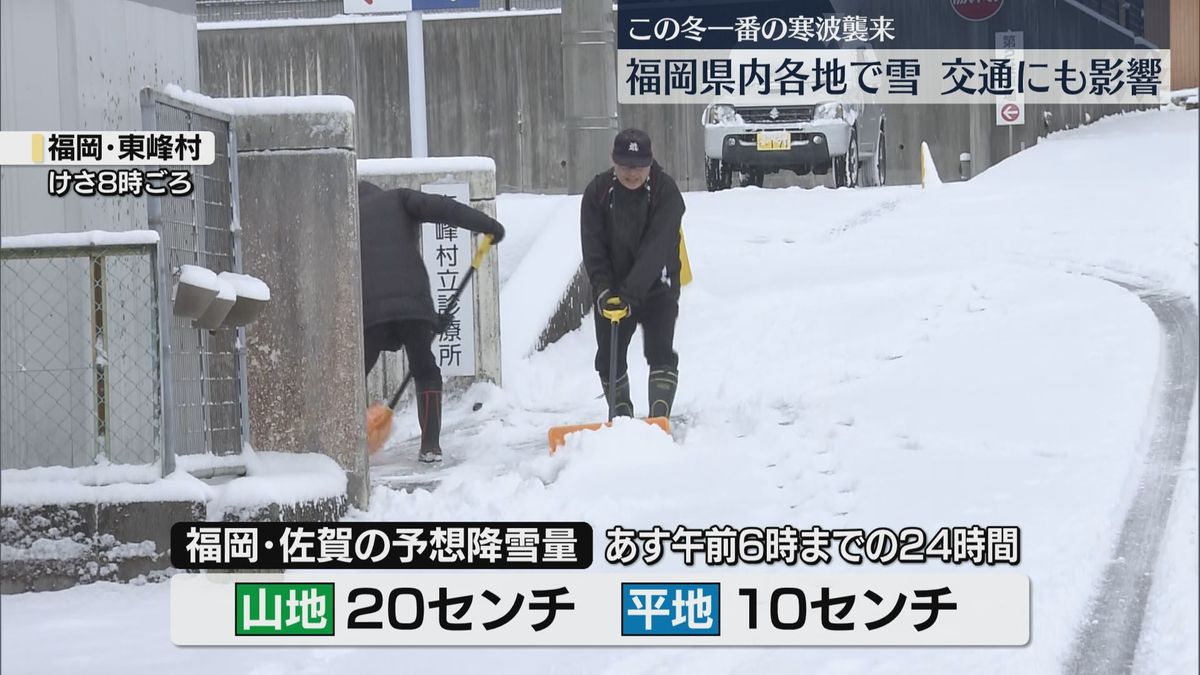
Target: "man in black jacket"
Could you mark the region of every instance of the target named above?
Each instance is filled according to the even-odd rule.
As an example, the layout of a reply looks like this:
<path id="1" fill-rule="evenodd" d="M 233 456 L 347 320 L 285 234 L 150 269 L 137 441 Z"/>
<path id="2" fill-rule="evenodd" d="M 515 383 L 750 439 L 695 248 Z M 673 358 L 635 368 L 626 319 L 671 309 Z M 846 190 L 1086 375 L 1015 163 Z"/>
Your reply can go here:
<path id="1" fill-rule="evenodd" d="M 441 459 L 440 434 L 442 411 L 442 382 L 440 369 L 432 350 L 433 337 L 447 329 L 447 317 L 439 317 L 433 305 L 428 274 L 420 254 L 420 234 L 422 222 L 440 223 L 492 235 L 494 245 L 502 240 L 505 231 L 500 223 L 483 213 L 448 197 L 402 188 L 385 191 L 372 183 L 359 181 L 359 208 L 365 371 L 369 373 L 382 351 L 395 351 L 404 348 L 415 384 L 419 422 L 422 434 L 419 459 L 428 463 Z"/>
<path id="2" fill-rule="evenodd" d="M 649 366 L 649 417 L 669 417 L 678 381 L 678 356 L 672 347 L 680 292 L 680 227 L 686 204 L 675 182 L 652 157 L 650 137 L 642 130 L 628 128 L 616 135 L 612 154 L 613 168 L 596 176 L 583 192 L 581 207 L 581 241 L 585 268 L 597 300 L 594 315 L 598 348 L 594 361 L 607 397 L 609 390 L 610 349 L 617 348 L 616 395 L 608 404 L 615 415 L 634 416 L 627 370 L 627 348 L 637 325 L 642 326 L 645 357 Z M 618 325 L 619 343 L 611 346 L 611 322 L 601 314 L 605 310 L 627 315 Z"/>

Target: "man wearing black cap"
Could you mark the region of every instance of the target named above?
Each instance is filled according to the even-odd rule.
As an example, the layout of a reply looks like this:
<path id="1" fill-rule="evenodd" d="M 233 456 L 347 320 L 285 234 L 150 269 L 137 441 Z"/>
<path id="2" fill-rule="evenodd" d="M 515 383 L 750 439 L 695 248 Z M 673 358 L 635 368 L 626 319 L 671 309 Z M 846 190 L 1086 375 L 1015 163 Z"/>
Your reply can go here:
<path id="1" fill-rule="evenodd" d="M 650 368 L 648 417 L 669 417 L 678 381 L 678 356 L 672 347 L 680 292 L 680 227 L 686 204 L 675 182 L 652 157 L 650 137 L 642 130 L 628 129 L 616 134 L 612 154 L 613 168 L 597 175 L 584 190 L 581 206 L 581 239 L 584 263 L 596 300 L 594 315 L 598 347 L 595 362 L 606 397 L 609 393 L 611 322 L 601 314 L 606 310 L 613 316 L 626 315 L 619 323 L 615 400 L 609 400 L 609 408 L 618 416 L 634 416 L 627 370 L 626 351 L 637 325 L 642 326 L 645 357 Z"/>

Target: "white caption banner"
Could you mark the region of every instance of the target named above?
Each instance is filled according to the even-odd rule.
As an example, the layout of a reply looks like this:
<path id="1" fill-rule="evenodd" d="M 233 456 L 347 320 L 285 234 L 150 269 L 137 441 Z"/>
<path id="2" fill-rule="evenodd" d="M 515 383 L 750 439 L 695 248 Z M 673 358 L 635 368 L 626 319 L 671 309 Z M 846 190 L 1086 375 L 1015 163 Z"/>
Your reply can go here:
<path id="1" fill-rule="evenodd" d="M 178 574 L 171 579 L 171 637 L 175 645 L 344 646 L 355 645 L 508 646 L 1023 646 L 1030 640 L 1030 581 L 1024 574 L 1001 572 L 921 574 L 913 573 L 836 574 L 758 573 L 691 570 L 679 573 L 539 572 L 346 572 L 296 571 L 283 574 Z M 673 593 L 670 586 L 706 585 L 714 594 Z M 652 624 L 665 632 L 696 630 L 695 634 L 632 634 Z M 557 589 L 558 608 L 550 621 L 545 593 Z M 929 592 L 939 592 L 940 609 L 931 613 Z M 468 629 L 448 630 L 446 624 L 471 624 Z M 848 629 L 830 629 L 832 623 L 853 625 Z"/>
<path id="2" fill-rule="evenodd" d="M 55 166 L 85 166 L 210 165 L 215 161 L 216 146 L 214 133 L 209 131 L 159 131 L 155 132 L 133 131 L 0 131 L 0 165 Z"/>
<path id="3" fill-rule="evenodd" d="M 932 50 L 866 49 L 799 50 L 741 49 L 618 50 L 618 101 L 623 104 L 706 104 L 716 102 L 744 105 L 812 105 L 828 102 L 890 104 L 994 104 L 999 92 L 1010 87 L 1030 104 L 1168 104 L 1171 73 L 1170 51 L 1150 49 L 1068 50 L 1014 50 L 1024 61 L 1024 71 L 1018 61 L 1010 61 L 1006 69 L 993 63 L 998 57 L 995 49 Z M 1064 60 L 1068 70 L 1059 79 Z"/>

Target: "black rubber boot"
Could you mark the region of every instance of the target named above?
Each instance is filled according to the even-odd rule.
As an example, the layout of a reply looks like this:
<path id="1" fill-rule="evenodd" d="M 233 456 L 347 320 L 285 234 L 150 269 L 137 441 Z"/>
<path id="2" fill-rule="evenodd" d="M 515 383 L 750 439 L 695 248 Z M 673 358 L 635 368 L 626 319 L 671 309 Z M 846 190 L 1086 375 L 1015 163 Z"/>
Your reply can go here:
<path id="1" fill-rule="evenodd" d="M 614 417 L 632 417 L 634 413 L 633 406 L 631 399 L 629 379 L 627 372 L 619 377 L 616 383 L 616 402 L 614 407 L 611 401 L 608 401 Z M 601 379 L 604 395 L 607 401 L 609 393 L 609 383 L 608 379 L 602 376 Z"/>
<path id="2" fill-rule="evenodd" d="M 663 368 L 665 369 L 652 369 L 649 374 L 648 383 L 649 417 L 670 417 L 673 402 L 678 384 L 678 369 Z"/>
<path id="3" fill-rule="evenodd" d="M 429 463 L 442 461 L 442 452 L 440 446 L 440 433 L 442 414 L 442 387 L 440 381 L 435 383 L 427 383 L 419 385 L 416 392 L 418 419 L 422 435 L 420 449 L 418 457 L 419 461 Z"/>

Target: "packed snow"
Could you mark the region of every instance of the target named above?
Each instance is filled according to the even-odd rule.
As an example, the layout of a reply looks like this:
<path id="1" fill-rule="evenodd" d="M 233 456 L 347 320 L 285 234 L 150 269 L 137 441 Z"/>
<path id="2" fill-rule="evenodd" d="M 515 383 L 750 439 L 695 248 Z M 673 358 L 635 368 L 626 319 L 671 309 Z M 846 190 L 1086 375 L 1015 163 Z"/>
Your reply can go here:
<path id="1" fill-rule="evenodd" d="M 90 503 L 122 503 L 140 501 L 159 501 L 202 500 L 208 495 L 207 486 L 185 474 L 176 474 L 163 478 L 159 464 L 145 465 L 131 465 L 109 464 L 105 462 L 82 467 L 39 467 L 27 469 L 7 469 L 0 473 L 0 504 L 7 506 L 33 506 L 51 504 Z"/>
<path id="2" fill-rule="evenodd" d="M 82 232 L 35 234 L 0 237 L 0 248 L 11 249 L 110 246 L 135 245 L 153 245 L 159 242 L 159 232 L 152 230 L 105 231 L 94 230 Z"/>
<path id="3" fill-rule="evenodd" d="M 222 272 L 217 276 L 232 287 L 236 295 L 250 299 L 265 302 L 270 300 L 270 289 L 266 283 L 254 276 L 229 272 Z"/>
<path id="4" fill-rule="evenodd" d="M 162 90 L 164 94 L 180 101 L 200 107 L 207 108 L 230 115 L 234 114 L 233 109 L 225 103 L 227 99 L 210 97 L 206 95 L 186 89 L 175 83 L 171 83 L 164 86 Z"/>
<path id="5" fill-rule="evenodd" d="M 232 115 L 295 114 L 319 114 L 326 113 L 353 114 L 355 110 L 353 100 L 348 97 L 339 95 L 319 95 L 215 98 L 183 88 L 176 84 L 169 84 L 163 87 L 163 93 L 180 101 Z"/>
<path id="6" fill-rule="evenodd" d="M 236 97 L 218 99 L 222 104 L 236 115 L 303 114 L 323 114 L 332 113 L 353 115 L 355 111 L 354 101 L 348 97 L 337 95 L 307 95 L 301 96 Z"/>
<path id="7" fill-rule="evenodd" d="M 188 264 L 180 265 L 179 283 L 186 285 L 213 291 L 220 292 L 222 285 L 216 273 L 204 267 Z"/>
<path id="8" fill-rule="evenodd" d="M 1122 115 L 1054 136 L 963 183 L 850 190 L 741 188 L 718 193 L 688 193 L 684 225 L 695 281 L 684 290 L 676 338 L 681 363 L 674 440 L 650 426 L 622 420 L 609 429 L 577 434 L 552 458 L 544 445 L 547 426 L 601 420 L 606 411 L 592 363 L 596 343 L 590 323 L 539 353 L 528 350 L 578 262 L 578 197 L 499 196 L 498 217 L 512 232 L 501 245 L 504 388 L 481 384 L 446 403 L 445 462 L 434 491 L 375 488 L 365 520 L 587 520 L 596 530 L 601 555 L 606 528 L 686 525 L 875 527 L 1018 525 L 1023 535 L 1019 571 L 1032 579 L 1032 641 L 1019 649 L 409 649 L 204 649 L 202 658 L 169 642 L 166 587 L 98 584 L 62 592 L 5 597 L 3 635 L 4 671 L 153 673 L 205 673 L 219 669 L 258 673 L 374 672 L 402 664 L 405 672 L 738 673 L 789 672 L 882 673 L 1061 673 L 1139 481 L 1139 441 L 1163 343 L 1154 314 L 1112 279 L 1197 301 L 1197 112 L 1179 109 Z M 1196 673 L 1198 612 L 1196 409 L 1139 648 L 1137 673 Z M 634 404 L 644 415 L 647 368 L 636 336 L 629 352 Z M 396 415 L 394 444 L 418 435 L 411 402 Z M 373 475 L 383 477 L 402 451 L 395 445 L 374 459 Z M 683 564 L 670 554 L 655 569 L 680 569 Z M 797 568 L 755 569 L 795 575 Z"/>
<path id="9" fill-rule="evenodd" d="M 257 452 L 247 446 L 241 454 L 220 457 L 209 455 L 184 455 L 176 457 L 176 471 L 162 478 L 160 465 L 120 465 L 104 463 L 79 467 L 42 467 L 27 469 L 7 469 L 0 473 L 0 504 L 7 506 L 31 506 L 51 504 L 92 503 L 123 503 L 143 501 L 207 501 L 211 513 L 241 509 L 254 509 L 274 503 L 296 503 L 337 497 L 345 494 L 346 477 L 334 460 L 325 455 L 272 452 Z M 187 471 L 202 471 L 245 465 L 245 476 L 213 486 L 192 476 Z"/>

